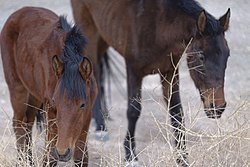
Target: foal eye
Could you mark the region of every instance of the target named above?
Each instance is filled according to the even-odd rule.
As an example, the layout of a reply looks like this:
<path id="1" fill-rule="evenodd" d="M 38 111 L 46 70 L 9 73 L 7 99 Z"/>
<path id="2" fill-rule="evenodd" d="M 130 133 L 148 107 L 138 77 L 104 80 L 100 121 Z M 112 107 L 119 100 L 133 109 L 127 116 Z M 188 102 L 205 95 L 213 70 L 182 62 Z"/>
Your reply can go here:
<path id="1" fill-rule="evenodd" d="M 84 109 L 85 107 L 85 103 L 84 103 L 80 105 L 80 109 Z"/>

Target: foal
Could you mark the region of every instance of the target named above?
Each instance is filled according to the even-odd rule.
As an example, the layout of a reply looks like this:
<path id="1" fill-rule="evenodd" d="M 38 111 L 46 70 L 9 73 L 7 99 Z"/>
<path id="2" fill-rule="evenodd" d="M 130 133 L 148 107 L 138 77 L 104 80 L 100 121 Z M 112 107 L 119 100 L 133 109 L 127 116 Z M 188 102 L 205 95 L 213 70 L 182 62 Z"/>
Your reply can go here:
<path id="1" fill-rule="evenodd" d="M 58 17 L 55 13 L 43 8 L 29 7 L 25 7 L 13 13 L 6 22 L 2 30 L 0 42 L 2 59 L 5 77 L 9 90 L 11 103 L 14 111 L 13 122 L 13 126 L 16 137 L 18 156 L 20 160 L 29 160 L 33 166 L 31 145 L 32 139 L 32 128 L 37 110 L 43 103 L 46 119 L 46 130 L 47 134 L 46 141 L 46 148 L 49 156 L 45 156 L 44 165 L 55 166 L 58 160 L 66 162 L 73 158 L 77 166 L 87 166 L 88 162 L 87 142 L 86 140 L 90 122 L 92 109 L 97 93 L 97 85 L 92 71 L 92 65 L 88 58 L 82 55 L 84 49 L 86 45 L 86 40 L 77 25 L 72 27 L 63 16 Z"/>

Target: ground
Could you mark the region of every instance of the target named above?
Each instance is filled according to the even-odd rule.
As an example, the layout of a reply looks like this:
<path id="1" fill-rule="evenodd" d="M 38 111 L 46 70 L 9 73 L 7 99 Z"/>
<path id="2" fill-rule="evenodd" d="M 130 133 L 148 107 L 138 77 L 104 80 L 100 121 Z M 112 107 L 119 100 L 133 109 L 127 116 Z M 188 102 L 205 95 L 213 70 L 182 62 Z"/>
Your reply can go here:
<path id="1" fill-rule="evenodd" d="M 206 117 L 202 107 L 198 92 L 195 88 L 186 66 L 185 57 L 181 65 L 180 69 L 181 85 L 181 95 L 183 107 L 185 114 L 188 141 L 187 146 L 189 154 L 189 161 L 192 166 L 198 167 L 203 166 L 207 167 L 218 166 L 224 167 L 239 166 L 250 166 L 250 132 L 249 128 L 250 88 L 250 15 L 248 11 L 250 7 L 250 1 L 244 0 L 222 0 L 218 1 L 212 0 L 198 0 L 209 12 L 218 17 L 225 13 L 227 8 L 231 8 L 230 28 L 226 35 L 231 52 L 228 62 L 225 80 L 225 92 L 226 100 L 228 105 L 221 119 L 217 120 L 211 120 Z M 158 76 L 149 76 L 144 79 L 143 86 L 142 113 L 136 131 L 137 151 L 141 165 L 149 167 L 174 166 L 171 133 L 168 122 L 169 117 L 162 100 L 162 96 L 161 87 Z M 92 122 L 89 134 L 89 138 L 90 166 L 108 166 L 112 167 L 119 166 L 124 166 L 124 156 L 123 141 L 125 134 L 127 125 L 126 114 L 126 82 L 124 77 L 118 77 L 121 88 L 117 89 L 112 83 L 111 88 L 111 98 L 109 101 L 109 111 L 111 116 L 111 120 L 107 122 L 109 131 L 110 140 L 106 142 L 96 141 L 94 133 L 94 122 Z M 0 67 L 0 166 L 13 166 L 16 156 L 13 131 L 11 126 L 12 110 L 9 100 L 8 90 L 4 78 L 2 67 Z M 71 10 L 70 2 L 65 0 L 45 0 L 41 1 L 35 0 L 24 0 L 20 1 L 8 0 L 0 0 L 0 30 L 10 14 L 23 6 L 34 6 L 45 7 L 52 10 L 58 14 L 64 14 L 68 15 L 68 20 L 73 20 Z M 34 133 L 34 151 L 36 155 L 36 161 L 38 167 L 43 153 L 42 148 L 44 134 Z M 114 51 L 110 48 L 109 53 L 116 57 L 122 65 L 124 63 L 122 58 Z M 71 166 L 71 163 L 61 163 L 60 166 Z"/>

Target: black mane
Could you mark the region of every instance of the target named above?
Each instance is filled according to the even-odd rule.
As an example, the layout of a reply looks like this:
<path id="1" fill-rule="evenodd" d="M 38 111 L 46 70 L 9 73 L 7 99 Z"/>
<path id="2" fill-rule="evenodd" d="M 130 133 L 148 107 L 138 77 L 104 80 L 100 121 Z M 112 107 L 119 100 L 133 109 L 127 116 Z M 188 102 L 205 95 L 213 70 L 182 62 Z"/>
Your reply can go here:
<path id="1" fill-rule="evenodd" d="M 86 39 L 81 32 L 78 26 L 74 24 L 73 28 L 72 25 L 68 23 L 65 16 L 60 16 L 59 18 L 59 22 L 62 28 L 67 34 L 66 39 L 64 45 L 63 52 L 61 56 L 61 58 L 64 64 L 64 70 L 62 75 L 61 84 L 61 93 L 63 93 L 66 89 L 69 98 L 86 98 L 85 84 L 82 77 L 81 76 L 79 70 L 79 66 L 80 62 L 84 59 L 84 56 L 82 56 L 83 50 L 86 45 L 87 41 Z"/>
<path id="2" fill-rule="evenodd" d="M 177 7 L 188 15 L 189 15 L 196 20 L 198 19 L 200 13 L 204 10 L 206 13 L 207 19 L 207 23 L 204 34 L 207 35 L 215 35 L 219 34 L 223 32 L 223 28 L 220 24 L 220 22 L 216 19 L 212 15 L 205 11 L 205 9 L 201 7 L 199 3 L 194 0 L 172 0 L 170 1 L 174 1 L 175 5 L 177 5 Z"/>

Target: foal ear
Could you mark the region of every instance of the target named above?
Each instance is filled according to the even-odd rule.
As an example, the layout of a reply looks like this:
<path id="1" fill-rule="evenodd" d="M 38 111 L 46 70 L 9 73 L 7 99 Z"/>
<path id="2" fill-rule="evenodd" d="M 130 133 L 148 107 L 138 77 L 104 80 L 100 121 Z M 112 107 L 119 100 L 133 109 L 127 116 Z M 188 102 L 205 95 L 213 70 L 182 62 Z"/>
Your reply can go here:
<path id="1" fill-rule="evenodd" d="M 207 17 L 204 9 L 199 15 L 197 23 L 197 25 L 199 32 L 203 33 L 205 30 L 206 25 L 207 21 Z"/>
<path id="2" fill-rule="evenodd" d="M 55 73 L 56 76 L 59 77 L 62 75 L 64 67 L 64 63 L 59 59 L 57 55 L 54 55 L 52 59 L 52 63 L 53 69 Z"/>
<path id="3" fill-rule="evenodd" d="M 80 64 L 79 70 L 81 75 L 84 80 L 87 80 L 90 76 L 92 72 L 92 64 L 90 60 L 87 58 L 85 56 L 83 60 Z"/>
<path id="4" fill-rule="evenodd" d="M 226 14 L 223 15 L 219 20 L 221 25 L 224 29 L 224 31 L 227 31 L 229 27 L 230 17 L 231 11 L 230 13 L 230 9 L 229 7 L 226 13 Z"/>

